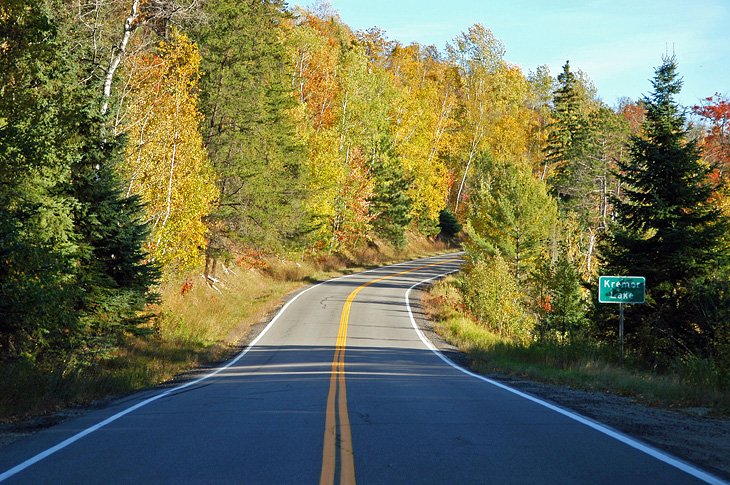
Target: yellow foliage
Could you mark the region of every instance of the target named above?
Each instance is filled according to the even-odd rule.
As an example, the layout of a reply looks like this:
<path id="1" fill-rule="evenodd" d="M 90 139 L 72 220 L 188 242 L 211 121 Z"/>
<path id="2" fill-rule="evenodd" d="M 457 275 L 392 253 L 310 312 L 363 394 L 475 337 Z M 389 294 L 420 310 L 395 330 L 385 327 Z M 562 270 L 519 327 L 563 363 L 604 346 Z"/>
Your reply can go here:
<path id="1" fill-rule="evenodd" d="M 128 193 L 139 195 L 145 204 L 147 217 L 153 229 L 147 243 L 150 254 L 168 270 L 188 269 L 200 263 L 205 245 L 206 229 L 203 218 L 209 214 L 218 196 L 214 173 L 204 148 L 199 126 L 202 116 L 198 109 L 197 86 L 200 75 L 200 56 L 197 46 L 183 34 L 173 31 L 170 40 L 159 43 L 156 53 L 142 54 L 131 57 L 126 65 L 127 81 L 120 113 L 122 130 L 129 136 L 125 166 L 119 168 L 128 183 Z"/>
<path id="2" fill-rule="evenodd" d="M 407 193 L 412 203 L 411 214 L 412 219 L 438 220 L 439 212 L 445 207 L 450 178 L 447 167 L 440 155 L 445 149 L 448 141 L 448 131 L 454 127 L 453 115 L 456 98 L 453 88 L 445 81 L 445 68 L 443 64 L 422 59 L 420 47 L 416 44 L 403 48 L 396 48 L 390 58 L 390 72 L 393 84 L 399 89 L 399 96 L 394 106 L 395 134 L 395 146 L 400 157 L 406 178 L 412 181 Z"/>

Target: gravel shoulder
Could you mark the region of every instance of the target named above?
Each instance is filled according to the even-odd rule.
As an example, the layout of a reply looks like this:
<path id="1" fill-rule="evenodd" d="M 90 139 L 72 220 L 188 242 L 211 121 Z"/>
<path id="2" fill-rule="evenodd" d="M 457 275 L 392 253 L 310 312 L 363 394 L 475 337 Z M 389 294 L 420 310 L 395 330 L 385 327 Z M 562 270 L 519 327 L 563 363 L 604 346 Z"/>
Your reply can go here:
<path id="1" fill-rule="evenodd" d="M 730 419 L 713 418 L 700 415 L 704 410 L 698 409 L 672 410 L 646 406 L 630 398 L 601 392 L 591 392 L 564 386 L 532 381 L 504 373 L 483 374 L 496 381 L 601 423 L 694 465 L 730 483 Z M 432 343 L 454 362 L 466 368 L 470 368 L 469 358 L 455 347 L 444 340 L 434 330 L 433 323 L 425 317 L 420 302 L 422 291 L 414 294 L 412 302 L 414 315 L 419 326 Z"/>

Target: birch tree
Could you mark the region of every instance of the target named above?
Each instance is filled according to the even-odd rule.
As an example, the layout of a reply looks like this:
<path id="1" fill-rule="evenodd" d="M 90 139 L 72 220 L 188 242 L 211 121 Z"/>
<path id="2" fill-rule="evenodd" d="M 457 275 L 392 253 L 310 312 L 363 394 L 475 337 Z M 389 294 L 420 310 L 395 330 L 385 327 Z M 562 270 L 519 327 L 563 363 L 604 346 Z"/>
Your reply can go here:
<path id="1" fill-rule="evenodd" d="M 200 74 L 200 56 L 197 48 L 185 35 L 173 29 L 169 41 L 160 42 L 155 53 L 139 54 L 129 59 L 125 69 L 127 74 L 125 99 L 128 103 L 123 106 L 122 125 L 127 136 L 126 163 L 119 168 L 127 183 L 126 194 L 138 194 L 145 203 L 145 211 L 152 230 L 147 243 L 150 253 L 169 271 L 190 269 L 201 263 L 207 230 L 203 219 L 210 213 L 217 195 L 214 173 L 204 149 L 199 127 L 204 117 L 198 110 L 197 90 Z"/>

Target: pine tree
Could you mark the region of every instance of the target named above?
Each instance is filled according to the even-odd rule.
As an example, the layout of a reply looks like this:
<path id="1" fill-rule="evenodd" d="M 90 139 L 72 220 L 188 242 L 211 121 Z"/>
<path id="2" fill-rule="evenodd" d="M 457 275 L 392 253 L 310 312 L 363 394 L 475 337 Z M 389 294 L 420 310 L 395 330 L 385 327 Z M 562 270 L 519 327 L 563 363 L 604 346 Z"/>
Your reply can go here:
<path id="1" fill-rule="evenodd" d="M 554 176 L 558 178 L 574 155 L 573 150 L 574 146 L 579 140 L 585 125 L 580 112 L 580 100 L 577 90 L 577 80 L 574 73 L 570 69 L 569 61 L 565 62 L 562 73 L 558 75 L 557 79 L 559 86 L 553 96 L 553 115 L 554 121 L 550 124 L 545 152 L 545 172 L 558 172 Z M 544 173 L 542 178 L 546 178 L 548 174 Z M 560 189 L 556 187 L 556 192 L 560 193 Z"/>
<path id="2" fill-rule="evenodd" d="M 674 57 L 667 57 L 656 71 L 651 95 L 644 98 L 647 113 L 642 136 L 633 137 L 631 144 L 631 159 L 619 163 L 617 176 L 622 185 L 622 197 L 615 201 L 616 219 L 605 245 L 604 274 L 645 276 L 647 283 L 647 304 L 630 306 L 627 316 L 627 334 L 632 332 L 639 350 L 658 359 L 687 350 L 702 351 L 713 331 L 713 323 L 704 319 L 691 317 L 686 304 L 692 297 L 692 282 L 706 278 L 728 253 L 720 246 L 720 237 L 727 231 L 728 222 L 711 202 L 713 188 L 708 177 L 712 168 L 702 162 L 696 141 L 689 139 L 684 112 L 674 99 L 682 87 Z"/>
<path id="3" fill-rule="evenodd" d="M 288 112 L 294 105 L 285 53 L 278 30 L 285 14 L 283 0 L 248 0 L 241 2 L 230 0 L 213 0 L 204 5 L 208 21 L 197 35 L 202 57 L 201 108 L 206 118 L 203 129 L 205 144 L 218 178 L 220 197 L 215 211 L 209 218 L 210 236 L 208 254 L 209 263 L 233 244 L 242 244 L 267 249 L 281 249 L 282 242 L 291 243 L 299 236 L 305 221 L 301 221 L 302 187 L 301 148 L 296 139 L 294 125 Z"/>
<path id="4" fill-rule="evenodd" d="M 374 221 L 373 226 L 377 234 L 401 249 L 406 244 L 405 231 L 411 220 L 411 209 L 412 203 L 407 193 L 409 182 L 405 177 L 400 161 L 387 151 L 380 157 L 371 161 L 371 172 L 374 178 L 374 193 L 371 203 L 371 212 L 377 215 Z"/>

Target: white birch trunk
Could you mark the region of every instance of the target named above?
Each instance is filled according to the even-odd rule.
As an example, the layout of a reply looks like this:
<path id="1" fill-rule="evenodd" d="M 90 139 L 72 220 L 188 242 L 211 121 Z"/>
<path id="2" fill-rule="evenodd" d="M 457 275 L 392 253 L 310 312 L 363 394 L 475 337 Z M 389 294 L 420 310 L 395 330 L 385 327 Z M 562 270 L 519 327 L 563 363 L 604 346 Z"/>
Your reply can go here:
<path id="1" fill-rule="evenodd" d="M 103 99 L 102 114 L 106 114 L 109 109 L 109 100 L 111 97 L 111 89 L 115 73 L 121 62 L 126 52 L 127 46 L 133 32 L 137 26 L 137 21 L 140 15 L 139 8 L 140 0 L 133 0 L 129 16 L 125 20 L 123 34 L 122 38 L 118 46 L 113 47 L 110 61 L 105 74 L 103 89 Z"/>

